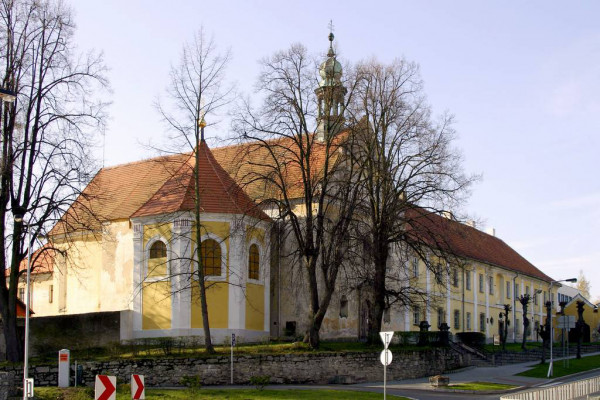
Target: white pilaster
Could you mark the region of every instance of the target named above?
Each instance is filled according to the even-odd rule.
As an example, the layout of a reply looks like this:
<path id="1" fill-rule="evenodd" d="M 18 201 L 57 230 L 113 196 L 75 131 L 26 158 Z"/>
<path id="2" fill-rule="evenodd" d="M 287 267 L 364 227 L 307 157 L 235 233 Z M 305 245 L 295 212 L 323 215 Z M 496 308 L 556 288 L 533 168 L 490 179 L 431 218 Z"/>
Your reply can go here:
<path id="1" fill-rule="evenodd" d="M 142 287 L 145 273 L 144 268 L 144 264 L 143 235 L 143 225 L 140 223 L 133 223 L 133 275 L 132 279 L 133 285 L 133 331 L 142 331 Z"/>
<path id="2" fill-rule="evenodd" d="M 182 330 L 191 328 L 191 306 L 192 302 L 191 295 L 193 282 L 191 274 L 192 269 L 191 265 L 192 247 L 191 233 L 192 221 L 187 218 L 178 218 L 173 221 L 173 227 L 170 259 L 172 282 L 172 328 Z"/>
<path id="3" fill-rule="evenodd" d="M 264 332 L 270 332 L 270 271 L 271 249 L 271 242 L 270 240 L 271 236 L 268 227 L 265 227 L 265 244 L 264 255 L 261 261 L 261 271 L 264 277 L 263 279 L 264 291 Z"/>
<path id="4" fill-rule="evenodd" d="M 431 322 L 430 313 L 430 304 L 429 300 L 431 297 L 431 284 L 430 269 L 426 267 L 426 294 L 425 315 L 425 320 L 429 322 L 430 323 Z"/>
<path id="5" fill-rule="evenodd" d="M 229 291 L 228 312 L 228 329 L 245 329 L 245 318 L 246 300 L 245 295 L 247 268 L 248 249 L 245 243 L 246 235 L 246 226 L 241 222 L 234 219 L 230 225 L 229 248 L 229 266 L 228 275 L 229 283 L 228 287 Z"/>

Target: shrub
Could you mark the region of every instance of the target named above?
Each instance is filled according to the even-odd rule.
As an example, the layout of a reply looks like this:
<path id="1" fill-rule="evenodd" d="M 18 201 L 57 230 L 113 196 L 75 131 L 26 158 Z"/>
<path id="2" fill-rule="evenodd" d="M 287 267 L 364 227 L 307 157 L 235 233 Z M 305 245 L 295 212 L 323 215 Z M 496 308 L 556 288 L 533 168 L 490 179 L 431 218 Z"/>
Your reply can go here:
<path id="1" fill-rule="evenodd" d="M 199 391 L 202 386 L 201 377 L 196 375 L 197 376 L 188 376 L 186 375 L 180 379 L 180 383 L 184 386 L 186 386 L 191 393 L 191 394 L 195 394 Z"/>
<path id="2" fill-rule="evenodd" d="M 266 385 L 268 385 L 270 381 L 270 376 L 266 375 L 264 376 L 258 375 L 250 378 L 250 384 L 254 386 L 257 390 L 262 391 Z"/>
<path id="3" fill-rule="evenodd" d="M 484 334 L 480 332 L 460 332 L 456 334 L 461 342 L 469 346 L 477 347 L 482 348 L 485 344 L 486 339 Z"/>

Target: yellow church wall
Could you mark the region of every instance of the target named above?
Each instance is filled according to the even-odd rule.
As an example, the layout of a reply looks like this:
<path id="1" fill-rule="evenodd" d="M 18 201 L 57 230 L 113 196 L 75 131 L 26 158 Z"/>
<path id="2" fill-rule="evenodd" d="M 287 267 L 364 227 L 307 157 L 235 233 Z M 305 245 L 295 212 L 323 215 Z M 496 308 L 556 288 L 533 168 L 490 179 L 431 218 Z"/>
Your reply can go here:
<path id="1" fill-rule="evenodd" d="M 172 223 L 168 222 L 158 223 L 144 225 L 144 229 L 143 242 L 145 249 L 149 240 L 155 237 L 159 236 L 165 239 L 168 246 L 171 242 L 172 236 Z"/>
<path id="2" fill-rule="evenodd" d="M 167 281 L 160 281 L 162 282 L 144 283 L 142 291 L 142 329 L 146 330 L 167 329 L 171 329 L 171 302 L 170 283 Z"/>
<path id="3" fill-rule="evenodd" d="M 102 239 L 102 268 L 99 275 L 100 282 L 99 295 L 99 307 L 101 311 L 112 311 L 130 309 L 131 293 L 133 274 L 133 232 L 128 220 L 112 221 L 105 229 Z"/>
<path id="4" fill-rule="evenodd" d="M 224 329 L 228 328 L 228 284 L 225 282 L 212 282 L 208 281 L 206 291 L 209 319 L 209 325 L 211 329 Z M 199 287 L 195 280 L 192 289 L 191 324 L 191 328 L 202 328 L 203 326 Z"/>
<path id="5" fill-rule="evenodd" d="M 102 311 L 101 304 L 102 285 L 100 280 L 102 269 L 102 242 L 98 240 L 79 240 L 72 243 L 64 243 L 63 245 L 67 255 L 66 260 L 66 270 L 58 271 L 58 274 L 63 274 L 62 278 L 63 288 L 65 290 L 66 301 L 63 307 L 56 311 L 67 314 L 94 312 Z"/>
<path id="6" fill-rule="evenodd" d="M 262 331 L 264 328 L 264 320 L 265 316 L 264 309 L 264 286 L 250 283 L 247 283 L 246 288 L 246 329 L 251 330 L 258 330 Z"/>

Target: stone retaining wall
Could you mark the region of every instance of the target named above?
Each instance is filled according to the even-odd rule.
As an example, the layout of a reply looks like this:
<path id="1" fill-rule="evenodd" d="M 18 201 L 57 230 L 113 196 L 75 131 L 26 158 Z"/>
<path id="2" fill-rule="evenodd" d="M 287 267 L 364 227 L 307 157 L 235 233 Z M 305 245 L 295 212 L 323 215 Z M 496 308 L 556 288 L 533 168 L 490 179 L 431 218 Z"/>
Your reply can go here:
<path id="1" fill-rule="evenodd" d="M 337 383 L 354 383 L 374 381 L 381 381 L 383 377 L 383 368 L 379 360 L 379 353 L 319 353 L 309 354 L 238 356 L 234 358 L 234 384 L 247 384 L 252 376 L 270 376 L 270 383 L 312 383 L 316 384 Z M 138 360 L 124 360 L 105 362 L 81 362 L 83 369 L 83 384 L 89 386 L 93 385 L 96 374 L 116 375 L 119 383 L 129 383 L 131 373 L 144 375 L 146 386 L 153 387 L 181 386 L 181 379 L 186 376 L 200 376 L 203 385 L 230 384 L 230 358 L 226 356 L 217 356 L 212 358 L 146 359 Z M 448 349 L 434 349 L 430 351 L 412 352 L 394 354 L 393 362 L 387 369 L 387 380 L 407 379 L 440 374 L 445 371 L 468 365 L 469 361 Z M 44 386 L 57 385 L 58 375 L 57 364 L 31 366 L 30 375 L 34 377 L 36 386 Z M 11 367 L 5 367 L 5 371 L 19 374 L 16 369 L 11 371 Z"/>

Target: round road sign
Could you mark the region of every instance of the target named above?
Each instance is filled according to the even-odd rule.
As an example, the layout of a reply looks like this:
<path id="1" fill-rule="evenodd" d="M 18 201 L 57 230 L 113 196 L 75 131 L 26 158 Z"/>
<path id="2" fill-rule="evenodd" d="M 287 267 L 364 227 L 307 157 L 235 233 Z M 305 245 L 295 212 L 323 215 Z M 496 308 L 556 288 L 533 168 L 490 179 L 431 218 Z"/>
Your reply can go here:
<path id="1" fill-rule="evenodd" d="M 390 365 L 392 361 L 392 354 L 390 350 L 386 349 L 381 352 L 380 359 L 381 363 L 385 366 Z"/>

